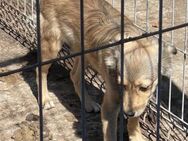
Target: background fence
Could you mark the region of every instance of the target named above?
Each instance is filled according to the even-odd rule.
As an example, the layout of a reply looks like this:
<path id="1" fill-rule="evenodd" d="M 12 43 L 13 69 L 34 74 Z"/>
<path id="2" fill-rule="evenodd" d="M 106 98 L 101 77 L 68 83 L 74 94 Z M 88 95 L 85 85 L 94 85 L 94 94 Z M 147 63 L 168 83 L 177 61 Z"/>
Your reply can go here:
<path id="1" fill-rule="evenodd" d="M 174 0 L 164 0 L 163 27 L 165 33 L 163 33 L 163 46 L 173 46 L 177 48 L 178 52 L 177 56 L 169 56 L 164 59 L 162 73 L 163 71 L 162 87 L 160 88 L 162 93 L 162 102 L 161 107 L 160 126 L 161 140 L 178 141 L 184 141 L 188 140 L 188 111 L 185 110 L 188 108 L 188 74 L 187 72 L 188 68 L 187 53 L 188 49 L 187 45 L 188 41 L 187 36 L 188 4 L 188 1 L 182 0 L 178 2 Z M 0 0 L 0 28 L 2 29 L 17 40 L 26 47 L 31 50 L 36 49 L 37 44 L 36 37 L 36 4 L 35 0 Z M 144 35 L 137 35 L 140 37 L 154 35 L 158 38 L 157 32 L 159 27 L 158 22 L 159 17 L 158 17 L 159 7 L 158 1 L 140 0 L 135 0 L 133 1 L 125 1 L 125 14 L 134 22 L 137 27 L 143 31 Z M 153 97 L 141 119 L 141 126 L 143 130 L 143 134 L 150 140 L 155 140 L 157 136 L 156 132 L 157 116 L 157 102 L 156 97 Z M 96 87 L 102 91 L 105 91 L 104 82 L 100 76 L 89 67 L 86 72 L 85 77 L 88 83 Z M 66 69 L 70 70 L 74 61 L 73 57 L 68 59 L 59 61 Z M 59 54 L 60 58 L 70 54 L 68 46 L 64 46 L 62 50 Z M 120 10 L 120 1 L 114 0 L 110 1 L 116 8 Z M 22 71 L 22 69 L 10 72 L 0 73 L 0 76 L 4 76 L 15 72 Z M 26 66 L 23 70 L 29 69 L 37 66 Z"/>

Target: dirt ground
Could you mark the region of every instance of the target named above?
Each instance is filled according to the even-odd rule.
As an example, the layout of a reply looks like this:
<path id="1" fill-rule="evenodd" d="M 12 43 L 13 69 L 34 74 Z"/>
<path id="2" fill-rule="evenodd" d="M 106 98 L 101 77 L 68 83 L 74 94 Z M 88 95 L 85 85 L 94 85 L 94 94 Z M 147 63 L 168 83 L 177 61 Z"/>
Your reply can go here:
<path id="1" fill-rule="evenodd" d="M 35 141 L 39 140 L 38 106 L 36 98 L 37 96 L 37 90 L 35 78 L 35 71 L 33 70 L 23 72 L 14 74 L 4 77 L 0 77 L 0 141 Z M 44 141 L 81 141 L 81 133 L 82 131 L 80 117 L 80 103 L 78 98 L 75 93 L 73 86 L 67 71 L 57 64 L 52 65 L 48 78 L 48 86 L 50 91 L 50 95 L 55 105 L 55 108 L 48 110 L 44 110 Z M 164 74 L 162 87 L 163 101 L 163 105 L 168 108 L 169 75 L 172 74 L 172 100 L 171 109 L 173 113 L 180 117 L 181 117 L 182 92 L 183 78 L 183 61 L 185 57 L 182 53 L 178 52 L 178 54 L 170 58 L 170 61 L 163 61 L 163 74 Z M 30 52 L 2 30 L 0 30 L 0 72 L 4 72 L 20 68 L 26 65 L 31 65 L 36 62 L 36 54 Z M 87 127 L 87 137 L 88 141 L 98 141 L 102 140 L 102 134 L 100 118 L 100 113 L 86 113 Z M 149 18 L 150 22 L 149 27 L 151 31 L 157 30 L 158 25 L 157 14 L 157 2 L 152 0 L 149 4 L 150 17 Z M 180 0 L 175 6 L 175 25 L 184 22 L 185 16 L 185 0 Z M 146 9 L 145 4 L 146 4 L 145 0 L 139 0 L 137 4 L 137 24 L 144 28 L 145 26 L 145 13 Z M 188 123 L 188 111 L 186 110 L 188 107 L 188 61 L 185 59 L 185 90 L 184 88 L 185 96 L 185 103 L 184 120 Z M 184 29 L 179 29 L 174 32 L 174 45 L 180 49 L 184 49 L 184 36 L 185 32 Z M 171 2 L 170 0 L 164 0 L 164 27 L 169 27 L 171 22 L 171 12 L 170 8 Z M 89 85 L 88 87 L 89 93 L 91 93 L 96 100 L 100 103 L 102 98 L 102 93 Z M 126 7 L 127 7 L 125 13 L 134 21 L 133 12 L 133 1 L 128 1 Z M 164 38 L 166 41 L 170 41 L 170 33 L 164 34 Z M 116 4 L 117 8 L 118 4 Z"/>
<path id="2" fill-rule="evenodd" d="M 37 92 L 36 88 L 35 75 L 35 71 L 31 70 L 23 73 L 19 73 L 15 74 L 5 77 L 0 78 L 0 107 L 1 111 L 0 116 L 0 141 L 33 141 L 38 140 L 38 134 L 39 136 L 38 127 L 38 109 L 36 97 Z M 54 64 L 49 75 L 49 84 L 50 94 L 52 98 L 56 108 L 49 110 L 44 110 L 45 141 L 51 140 L 56 141 L 67 141 L 74 140 L 76 141 L 81 140 L 80 110 L 80 104 L 79 100 L 74 91 L 74 89 L 68 75 L 62 75 L 65 74 L 65 70 L 56 64 Z M 27 54 L 28 50 L 23 47 L 8 35 L 1 30 L 0 31 L 0 35 L 1 41 L 0 45 L 2 62 L 1 65 L 1 72 L 3 72 L 19 68 L 28 63 L 29 62 L 31 64 L 35 62 L 36 54 Z M 86 117 L 90 117 L 87 121 L 88 126 L 89 130 L 88 137 L 91 141 L 95 137 L 100 138 L 101 131 L 100 114 L 86 114 Z M 9 63 L 12 58 L 19 58 L 10 65 Z M 93 94 L 97 93 L 96 90 L 91 90 Z"/>

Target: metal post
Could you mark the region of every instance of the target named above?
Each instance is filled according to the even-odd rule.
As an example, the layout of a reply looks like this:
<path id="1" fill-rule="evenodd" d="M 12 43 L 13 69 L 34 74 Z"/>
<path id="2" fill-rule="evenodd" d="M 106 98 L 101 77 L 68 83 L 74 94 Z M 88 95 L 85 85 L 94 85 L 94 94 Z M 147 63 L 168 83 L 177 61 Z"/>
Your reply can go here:
<path id="1" fill-rule="evenodd" d="M 157 133 L 156 131 L 157 135 L 157 141 L 159 141 L 160 137 L 160 112 L 161 96 L 161 89 L 160 91 L 161 85 L 161 71 L 162 61 L 161 63 L 162 59 L 162 36 L 163 32 L 162 34 L 163 18 L 163 0 L 159 0 L 159 30 L 158 28 L 159 34 L 159 40 L 158 38 L 159 46 L 158 62 L 158 90 L 157 105 Z"/>
<path id="2" fill-rule="evenodd" d="M 183 63 L 183 78 L 182 93 L 182 108 L 181 115 L 181 119 L 184 120 L 184 116 L 185 102 L 185 74 L 186 72 L 185 71 L 186 67 L 185 69 L 186 63 L 186 59 L 187 57 L 186 52 L 188 44 L 188 36 L 187 38 L 188 34 L 187 31 L 187 27 L 185 27 L 185 32 L 184 47 L 184 54 L 183 52 L 184 57 L 183 60 L 184 58 Z M 187 24 L 188 20 L 188 0 L 186 0 L 186 10 L 185 21 Z"/>
<path id="3" fill-rule="evenodd" d="M 42 99 L 42 65 L 41 50 L 41 43 L 40 28 L 40 4 L 39 0 L 36 0 L 36 13 L 37 17 L 36 15 L 37 19 L 37 56 L 38 72 L 38 96 L 39 100 L 38 98 L 39 104 L 39 115 L 40 117 L 39 122 L 40 126 L 39 124 L 40 130 L 40 141 L 43 141 L 43 114 Z"/>
<path id="4" fill-rule="evenodd" d="M 171 111 L 171 102 L 172 98 L 171 100 L 172 94 L 172 76 L 173 70 L 173 66 L 172 64 L 170 69 L 169 84 L 169 93 L 168 106 L 168 110 Z M 173 27 L 174 26 L 175 12 L 175 0 L 172 0 L 172 4 L 171 2 L 172 6 L 171 4 L 172 15 L 171 26 Z M 174 30 L 172 30 L 171 33 L 171 45 L 175 44 L 174 43 Z M 173 59 L 172 57 L 171 59 Z"/>
<path id="5" fill-rule="evenodd" d="M 80 85 L 81 93 L 81 113 L 82 129 L 82 140 L 85 141 L 86 141 L 86 127 L 85 112 L 85 95 L 84 91 L 85 87 L 84 75 L 85 69 L 85 63 L 84 65 L 85 60 L 84 51 L 84 0 L 80 0 L 80 38 L 81 54 L 81 77 L 80 75 L 81 79 L 81 87 Z"/>
<path id="6" fill-rule="evenodd" d="M 124 41 L 123 43 L 124 37 L 124 23 L 125 25 L 124 20 L 124 0 L 121 0 L 121 69 L 120 73 L 121 77 L 120 97 L 120 141 L 123 141 L 123 136 L 124 128 L 123 124 L 124 126 L 123 118 L 124 120 L 123 104 L 123 97 L 124 91 L 123 87 L 124 79 Z"/>

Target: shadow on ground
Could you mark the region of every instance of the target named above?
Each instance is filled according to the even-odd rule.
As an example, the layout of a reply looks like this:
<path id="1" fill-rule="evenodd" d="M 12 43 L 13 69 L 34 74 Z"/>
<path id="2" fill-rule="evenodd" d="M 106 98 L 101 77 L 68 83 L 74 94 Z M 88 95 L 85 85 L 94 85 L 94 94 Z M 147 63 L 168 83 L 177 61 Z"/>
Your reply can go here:
<path id="1" fill-rule="evenodd" d="M 69 78 L 69 73 L 59 65 L 55 62 L 50 69 L 49 71 L 48 80 L 48 85 L 49 91 L 53 93 L 58 99 L 61 104 L 70 112 L 76 117 L 77 121 L 78 122 L 74 122 L 72 126 L 75 131 L 76 137 L 77 135 L 80 139 L 82 135 L 82 133 L 80 103 L 78 96 L 75 94 L 74 90 L 73 85 Z M 87 140 L 92 141 L 100 140 L 102 141 L 102 126 L 101 122 L 100 115 L 99 113 L 86 113 L 86 128 L 87 134 L 86 136 Z M 172 82 L 171 104 L 171 109 L 174 114 L 180 117 L 181 117 L 182 99 L 182 91 Z M 23 72 L 22 74 L 24 78 L 24 79 L 29 85 L 32 91 L 34 96 L 37 98 L 37 91 L 36 78 L 35 69 L 32 70 Z M 162 80 L 162 105 L 167 108 L 169 103 L 169 78 L 163 75 Z M 94 97 L 100 104 L 102 100 L 102 93 L 93 87 L 94 86 L 87 85 L 86 87 L 93 98 Z M 23 57 L 23 59 L 28 61 L 27 65 L 31 65 L 35 63 L 36 63 L 36 52 L 32 52 L 27 55 L 28 56 Z M 188 121 L 188 112 L 184 111 L 184 119 L 187 123 Z M 187 107 L 188 105 L 188 99 L 185 95 L 185 107 Z M 127 133 L 125 133 L 125 138 L 127 138 Z M 6 64 L 6 62 L 3 62 L 3 64 Z M 10 64 L 10 61 L 7 63 Z"/>
<path id="2" fill-rule="evenodd" d="M 181 89 L 176 86 L 177 85 L 172 82 L 171 87 L 171 99 L 169 99 L 170 95 L 169 90 L 170 85 L 170 81 L 168 77 L 167 76 L 163 76 L 162 79 L 162 86 L 161 90 L 162 94 L 162 105 L 167 109 L 168 109 L 169 101 L 171 101 L 170 107 L 173 114 L 174 114 L 181 118 L 182 114 L 182 101 L 183 95 Z M 185 93 L 184 102 L 184 117 L 183 115 L 184 121 L 188 122 L 188 110 L 187 112 L 186 107 L 188 107 L 188 98 Z"/>
<path id="3" fill-rule="evenodd" d="M 48 79 L 48 87 L 49 91 L 55 95 L 58 99 L 61 104 L 70 112 L 72 113 L 77 120 L 76 121 L 78 122 L 74 122 L 72 126 L 75 131 L 75 135 L 79 137 L 80 139 L 82 136 L 81 114 L 80 107 L 80 101 L 78 97 L 75 93 L 74 90 L 73 85 L 69 78 L 69 72 L 63 68 L 63 67 L 56 63 L 54 63 L 49 70 Z M 100 114 L 98 113 L 86 113 L 86 129 L 87 133 L 86 138 L 90 141 L 102 140 L 102 128 L 100 118 Z M 37 94 L 36 75 L 35 70 L 29 70 L 31 71 L 26 71 L 22 73 L 23 76 L 25 81 L 29 84 L 34 95 L 37 99 Z M 29 63 L 26 65 L 31 65 L 35 63 L 36 63 L 36 53 L 31 53 L 33 54 L 28 54 L 28 57 L 26 57 Z M 101 93 L 91 86 L 87 85 L 87 89 L 88 88 L 93 90 L 97 97 L 95 97 L 98 102 L 100 103 L 101 99 Z"/>

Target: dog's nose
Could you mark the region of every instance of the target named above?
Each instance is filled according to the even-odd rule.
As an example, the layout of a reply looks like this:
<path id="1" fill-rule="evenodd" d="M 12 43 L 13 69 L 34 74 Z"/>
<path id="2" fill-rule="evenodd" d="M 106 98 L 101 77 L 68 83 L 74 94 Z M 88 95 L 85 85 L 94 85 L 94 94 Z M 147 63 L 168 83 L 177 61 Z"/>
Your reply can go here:
<path id="1" fill-rule="evenodd" d="M 135 114 L 135 112 L 131 111 L 127 111 L 129 112 L 125 112 L 125 115 L 129 117 L 133 117 Z"/>

